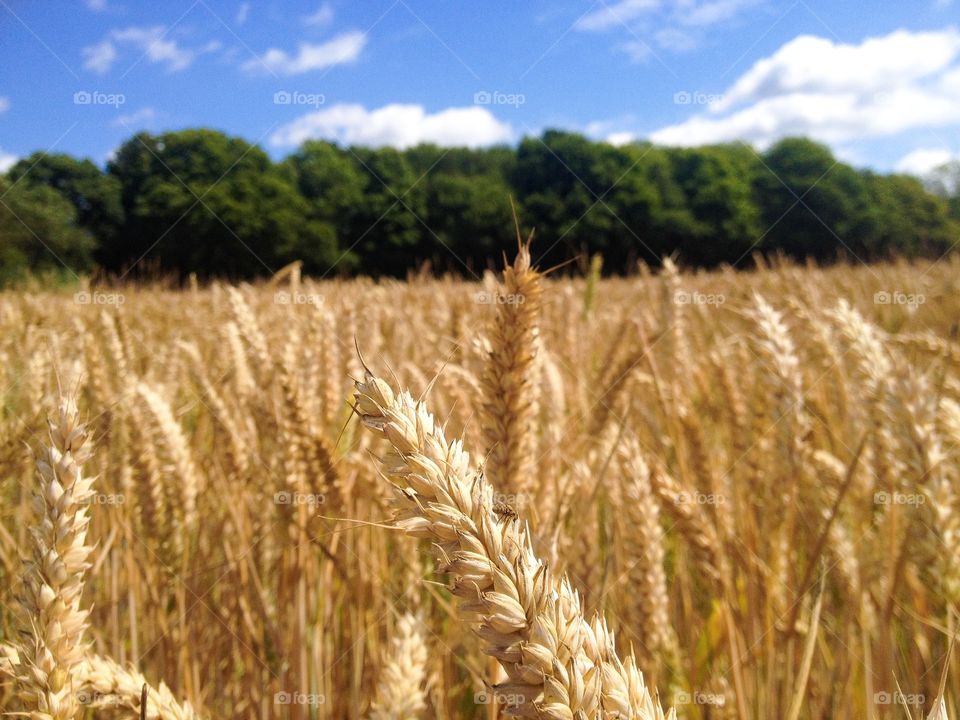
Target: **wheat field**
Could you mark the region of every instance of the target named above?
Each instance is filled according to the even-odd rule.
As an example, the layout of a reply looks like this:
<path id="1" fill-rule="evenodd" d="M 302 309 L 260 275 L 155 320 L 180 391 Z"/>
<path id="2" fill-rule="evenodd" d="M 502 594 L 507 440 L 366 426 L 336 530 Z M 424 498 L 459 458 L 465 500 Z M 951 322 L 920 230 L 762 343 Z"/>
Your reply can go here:
<path id="1" fill-rule="evenodd" d="M 960 673 L 950 660 L 960 588 L 960 262 L 818 267 L 762 262 L 756 271 L 682 272 L 672 262 L 622 278 L 599 279 L 599 258 L 584 278 L 540 273 L 523 245 L 503 273 L 487 273 L 481 282 L 445 279 L 309 281 L 295 274 L 264 284 L 5 292 L 0 297 L 0 464 L 0 710 L 29 717 L 450 719 L 537 718 L 956 718 Z"/>

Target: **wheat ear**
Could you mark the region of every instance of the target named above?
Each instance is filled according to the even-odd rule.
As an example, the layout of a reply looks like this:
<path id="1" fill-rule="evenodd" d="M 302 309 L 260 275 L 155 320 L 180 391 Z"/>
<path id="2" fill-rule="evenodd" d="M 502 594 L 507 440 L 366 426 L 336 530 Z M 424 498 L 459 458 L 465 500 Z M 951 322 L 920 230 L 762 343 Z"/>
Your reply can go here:
<path id="1" fill-rule="evenodd" d="M 535 430 L 539 388 L 534 370 L 539 342 L 539 326 L 542 289 L 540 273 L 532 267 L 529 244 L 521 244 L 513 265 L 505 268 L 503 279 L 504 296 L 497 297 L 496 316 L 490 334 L 491 349 L 481 378 L 484 401 L 482 416 L 483 431 L 489 452 L 486 469 L 496 488 L 507 493 L 526 493 L 528 484 L 534 476 L 533 470 L 536 445 Z"/>
<path id="2" fill-rule="evenodd" d="M 427 648 L 422 630 L 422 619 L 413 613 L 407 612 L 399 618 L 395 636 L 391 640 L 390 651 L 382 669 L 375 700 L 370 713 L 370 720 L 420 720 L 425 709 L 424 683 L 427 669 Z"/>
<path id="3" fill-rule="evenodd" d="M 23 615 L 20 619 L 22 638 L 17 647 L 17 658 L 9 661 L 16 679 L 17 693 L 33 720 L 70 720 L 79 714 L 79 703 L 75 693 L 75 668 L 83 659 L 87 649 L 83 639 L 89 613 L 79 607 L 91 548 L 86 541 L 88 523 L 87 506 L 93 494 L 92 479 L 82 475 L 82 465 L 89 457 L 86 428 L 81 424 L 75 402 L 62 399 L 56 418 L 49 421 L 50 444 L 36 460 L 37 480 L 32 493 L 31 557 L 24 562 L 24 580 L 20 602 Z"/>
<path id="4" fill-rule="evenodd" d="M 427 408 L 405 392 L 396 394 L 386 382 L 367 371 L 363 381 L 356 381 L 355 409 L 367 427 L 384 434 L 393 448 L 380 460 L 383 474 L 398 485 L 396 523 L 410 535 L 433 539 L 442 570 L 453 578 L 452 593 L 463 600 L 458 609 L 462 619 L 478 633 L 487 654 L 497 659 L 506 672 L 507 680 L 497 686 L 513 716 L 567 720 L 575 718 L 663 718 L 663 712 L 650 695 L 631 657 L 623 663 L 614 651 L 614 640 L 601 617 L 587 623 L 579 597 L 566 578 L 555 579 L 534 552 L 527 527 L 512 513 L 494 511 L 492 487 L 480 474 L 470 471 L 470 459 L 458 440 L 449 443 Z"/>
<path id="5" fill-rule="evenodd" d="M 199 717 L 188 702 L 179 703 L 162 680 L 156 689 L 147 683 L 143 675 L 131 668 L 124 668 L 109 658 L 89 655 L 73 667 L 73 687 L 78 703 L 87 708 L 98 710 L 108 710 L 120 708 L 132 711 L 137 717 L 141 717 L 141 699 L 144 686 L 147 690 L 147 708 L 143 716 L 149 720 L 195 720 Z M 6 675 L 13 676 L 20 657 L 18 650 L 12 645 L 0 643 L 0 676 Z"/>

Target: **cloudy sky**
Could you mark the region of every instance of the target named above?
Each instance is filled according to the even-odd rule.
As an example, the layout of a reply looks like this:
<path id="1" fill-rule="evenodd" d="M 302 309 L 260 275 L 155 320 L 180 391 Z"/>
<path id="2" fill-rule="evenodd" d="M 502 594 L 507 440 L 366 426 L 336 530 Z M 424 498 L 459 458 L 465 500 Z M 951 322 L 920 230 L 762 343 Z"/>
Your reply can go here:
<path id="1" fill-rule="evenodd" d="M 0 0 L 0 170 L 34 150 L 69 152 L 103 163 L 121 142 L 135 132 L 207 126 L 242 136 L 281 158 L 307 138 L 327 138 L 346 143 L 405 147 L 421 142 L 475 146 L 511 142 L 551 127 L 575 130 L 616 144 L 644 138 L 672 146 L 743 140 L 761 148 L 785 135 L 807 135 L 828 143 L 840 157 L 856 165 L 920 173 L 960 153 L 960 0 L 845 2 L 827 0 L 533 0 L 506 3 L 376 0 L 362 1 L 178 0 L 150 3 L 127 0 Z"/>

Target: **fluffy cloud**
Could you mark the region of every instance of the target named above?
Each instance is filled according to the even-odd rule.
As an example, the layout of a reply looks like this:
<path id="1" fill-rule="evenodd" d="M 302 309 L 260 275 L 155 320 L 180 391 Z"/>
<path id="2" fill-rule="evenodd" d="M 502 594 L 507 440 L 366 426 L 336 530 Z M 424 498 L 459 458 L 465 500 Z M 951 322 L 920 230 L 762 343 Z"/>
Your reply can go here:
<path id="1" fill-rule="evenodd" d="M 655 142 L 672 145 L 694 145 L 742 139 L 764 146 L 785 135 L 808 135 L 826 142 L 839 143 L 863 137 L 890 135 L 914 128 L 947 125 L 960 121 L 960 33 L 951 28 L 943 31 L 911 33 L 903 30 L 853 46 L 805 35 L 790 41 L 770 57 L 758 61 L 703 112 L 681 123 L 657 130 L 649 136 Z"/>
<path id="2" fill-rule="evenodd" d="M 83 68 L 99 74 L 104 74 L 110 70 L 117 58 L 117 52 L 115 47 L 110 40 L 105 40 L 94 45 L 83 48 L 81 52 L 84 59 Z"/>
<path id="3" fill-rule="evenodd" d="M 901 30 L 880 38 L 869 38 L 859 45 L 839 44 L 827 39 L 811 36 L 800 36 L 786 44 L 770 57 L 759 61 L 734 83 L 712 110 L 723 111 L 743 102 L 795 93 L 838 93 L 849 92 L 863 94 L 881 92 L 920 80 L 945 69 L 960 55 L 960 32 L 950 29 L 944 31 L 913 33 Z"/>
<path id="4" fill-rule="evenodd" d="M 176 40 L 169 37 L 162 26 L 130 27 L 120 30 L 115 30 L 111 33 L 111 37 L 114 41 L 131 45 L 139 49 L 151 63 L 164 64 L 170 72 L 182 71 L 190 66 L 199 55 L 219 50 L 222 44 L 217 41 L 212 41 L 200 48 L 185 48 L 180 46 Z"/>
<path id="5" fill-rule="evenodd" d="M 6 112 L 10 108 L 10 103 L 8 98 L 0 95 L 0 113 Z"/>
<path id="6" fill-rule="evenodd" d="M 19 157 L 13 154 L 5 152 L 0 148 L 0 173 L 6 173 L 19 159 Z"/>
<path id="7" fill-rule="evenodd" d="M 953 155 L 949 150 L 941 149 L 917 149 L 907 154 L 898 161 L 895 168 L 898 172 L 907 173 L 919 176 L 923 176 L 938 167 L 954 159 Z"/>
<path id="8" fill-rule="evenodd" d="M 498 121 L 486 108 L 474 107 L 450 108 L 433 114 L 427 113 L 422 106 L 411 104 L 391 104 L 370 111 L 358 104 L 338 104 L 306 115 L 282 127 L 272 134 L 270 141 L 275 146 L 296 146 L 308 139 L 319 138 L 336 141 L 349 145 L 407 147 L 427 142 L 445 146 L 459 146 L 476 147 L 510 141 L 513 136 L 511 125 Z"/>
<path id="9" fill-rule="evenodd" d="M 300 43 L 297 54 L 292 56 L 277 48 L 270 48 L 261 58 L 248 61 L 243 66 L 244 70 L 255 73 L 268 71 L 280 75 L 295 75 L 355 61 L 359 56 L 366 44 L 367 39 L 366 34 L 359 31 L 351 31 L 342 34 L 323 44 Z"/>

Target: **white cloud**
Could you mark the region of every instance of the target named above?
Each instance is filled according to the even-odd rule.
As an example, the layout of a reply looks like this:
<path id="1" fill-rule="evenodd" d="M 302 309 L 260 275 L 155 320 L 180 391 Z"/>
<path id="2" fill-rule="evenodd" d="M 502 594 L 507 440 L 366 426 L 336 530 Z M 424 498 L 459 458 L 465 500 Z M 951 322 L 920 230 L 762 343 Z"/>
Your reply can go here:
<path id="1" fill-rule="evenodd" d="M 627 145 L 637 139 L 633 133 L 629 132 L 614 132 L 608 134 L 604 139 L 604 141 L 612 145 L 617 146 Z"/>
<path id="2" fill-rule="evenodd" d="M 0 173 L 6 173 L 19 159 L 19 157 L 11 153 L 6 152 L 0 149 Z"/>
<path id="3" fill-rule="evenodd" d="M 653 54 L 652 48 L 645 42 L 637 40 L 624 43 L 617 47 L 629 56 L 632 62 L 639 63 L 646 62 Z"/>
<path id="4" fill-rule="evenodd" d="M 132 113 L 117 117 L 111 124 L 115 127 L 123 127 L 134 131 L 146 128 L 152 125 L 159 115 L 153 107 L 145 107 Z"/>
<path id="5" fill-rule="evenodd" d="M 222 45 L 217 41 L 212 41 L 202 48 L 181 48 L 176 40 L 169 37 L 161 25 L 151 27 L 130 27 L 120 30 L 114 30 L 110 36 L 117 42 L 130 44 L 142 51 L 150 62 L 158 64 L 165 64 L 170 72 L 182 71 L 191 65 L 199 55 L 218 50 Z"/>
<path id="6" fill-rule="evenodd" d="M 636 119 L 635 115 L 629 114 L 613 119 L 601 120 L 589 122 L 583 129 L 583 133 L 588 137 L 595 140 L 605 142 L 615 146 L 625 145 L 635 141 L 637 137 L 633 132 L 620 129 L 628 125 L 633 124 Z"/>
<path id="7" fill-rule="evenodd" d="M 110 40 L 104 40 L 99 43 L 83 48 L 81 52 L 84 59 L 83 68 L 100 74 L 104 74 L 110 70 L 117 58 L 117 52 L 115 47 Z"/>
<path id="8" fill-rule="evenodd" d="M 308 114 L 280 128 L 272 134 L 270 141 L 273 146 L 296 146 L 309 139 L 320 138 L 336 141 L 347 145 L 390 146 L 403 149 L 420 143 L 433 143 L 443 146 L 458 146 L 477 147 L 510 141 L 514 135 L 511 126 L 496 119 L 486 108 L 476 107 L 449 108 L 433 114 L 427 113 L 422 106 L 413 104 L 391 104 L 370 111 L 358 104 L 339 104 Z"/>
<path id="9" fill-rule="evenodd" d="M 828 39 L 811 36 L 800 36 L 784 45 L 772 56 L 759 61 L 726 92 L 724 101 L 717 104 L 714 110 L 724 110 L 741 102 L 798 92 L 880 92 L 929 76 L 948 67 L 960 54 L 960 33 L 953 28 L 942 31 L 913 33 L 900 30 L 883 37 L 867 39 L 859 45 L 839 44 Z"/>
<path id="10" fill-rule="evenodd" d="M 315 12 L 303 18 L 303 22 L 307 25 L 318 26 L 327 26 L 333 21 L 334 15 L 334 11 L 332 7 L 329 3 L 323 3 Z"/>
<path id="11" fill-rule="evenodd" d="M 697 39 L 689 32 L 675 28 L 668 28 L 657 31 L 655 34 L 655 38 L 659 47 L 676 52 L 682 52 L 694 49 L 698 43 Z"/>
<path id="12" fill-rule="evenodd" d="M 623 40 L 614 46 L 625 53 L 635 62 L 645 61 L 649 55 L 652 43 L 670 52 L 684 52 L 698 46 L 705 36 L 706 30 L 732 21 L 747 10 L 768 0 L 622 0 L 596 3 L 593 9 L 577 21 L 576 28 L 581 31 L 604 32 L 619 31 Z"/>
<path id="13" fill-rule="evenodd" d="M 106 0 L 86 0 L 85 4 L 91 11 L 98 12 L 102 12 L 107 9 L 107 4 Z"/>
<path id="14" fill-rule="evenodd" d="M 603 7 L 587 14 L 578 21 L 577 28 L 581 30 L 596 31 L 601 31 L 620 26 L 658 9 L 662 4 L 661 0 L 621 0 L 612 4 L 603 3 Z"/>
<path id="15" fill-rule="evenodd" d="M 657 143 L 688 146 L 742 139 L 762 147 L 786 135 L 807 135 L 829 143 L 840 143 L 864 137 L 886 136 L 915 128 L 941 126 L 960 122 L 960 34 L 953 28 L 937 32 L 910 33 L 902 30 L 855 45 L 840 44 L 827 39 L 805 36 L 796 38 L 765 59 L 759 60 L 703 113 L 651 133 L 650 138 Z"/>
<path id="16" fill-rule="evenodd" d="M 688 26 L 707 26 L 712 25 L 730 20 L 743 11 L 757 4 L 760 0 L 708 0 L 699 4 L 678 3 L 678 11 L 674 17 L 680 24 Z"/>
<path id="17" fill-rule="evenodd" d="M 282 75 L 300 74 L 354 61 L 358 58 L 367 42 L 366 34 L 359 31 L 351 31 L 342 34 L 323 44 L 300 43 L 296 56 L 292 56 L 277 48 L 270 48 L 261 58 L 248 61 L 242 66 L 245 71 L 257 73 L 267 71 Z"/>
<path id="18" fill-rule="evenodd" d="M 0 113 L 6 112 L 10 106 L 10 102 L 8 98 L 4 96 L 0 96 Z"/>
<path id="19" fill-rule="evenodd" d="M 897 162 L 895 168 L 898 172 L 911 174 L 919 176 L 923 176 L 938 167 L 948 162 L 954 158 L 953 154 L 947 149 L 927 149 L 921 148 L 908 153 Z"/>
<path id="20" fill-rule="evenodd" d="M 247 21 L 251 7 L 251 2 L 242 2 L 239 7 L 235 19 L 235 24 L 242 25 Z"/>

